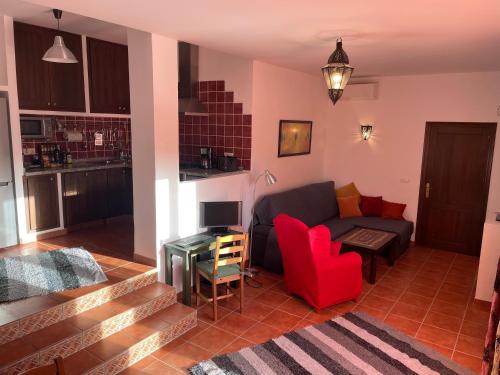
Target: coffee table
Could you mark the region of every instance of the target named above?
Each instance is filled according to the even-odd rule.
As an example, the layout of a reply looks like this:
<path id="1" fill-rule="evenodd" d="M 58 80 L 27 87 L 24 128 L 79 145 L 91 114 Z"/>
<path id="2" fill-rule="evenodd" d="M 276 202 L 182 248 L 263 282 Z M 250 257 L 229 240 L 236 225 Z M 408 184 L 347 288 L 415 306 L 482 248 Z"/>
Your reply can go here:
<path id="1" fill-rule="evenodd" d="M 398 236 L 394 233 L 384 231 L 357 227 L 340 237 L 337 241 L 342 241 L 342 248 L 346 247 L 350 249 L 364 253 L 370 256 L 370 266 L 369 283 L 374 284 L 376 280 L 376 256 L 382 253 L 393 241 Z M 388 262 L 391 267 L 394 263 L 394 259 L 393 254 L 389 254 Z"/>

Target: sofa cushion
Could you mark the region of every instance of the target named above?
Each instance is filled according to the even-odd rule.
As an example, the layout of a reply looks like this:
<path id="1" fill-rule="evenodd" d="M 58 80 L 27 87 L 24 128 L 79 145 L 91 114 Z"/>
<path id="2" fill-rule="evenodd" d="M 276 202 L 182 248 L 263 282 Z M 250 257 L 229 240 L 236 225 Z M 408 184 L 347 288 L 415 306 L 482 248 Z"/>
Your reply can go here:
<path id="1" fill-rule="evenodd" d="M 331 238 L 332 240 L 336 239 L 351 230 L 355 228 L 355 225 L 354 225 L 347 221 L 349 219 L 341 219 L 337 217 L 332 219 L 331 219 L 324 222 L 323 224 L 329 228 L 331 234 Z"/>
<path id="2" fill-rule="evenodd" d="M 359 191 L 355 185 L 353 181 L 349 184 L 341 187 L 337 189 L 336 190 L 336 198 L 341 197 L 356 196 L 356 197 L 358 201 L 358 205 L 361 201 L 361 195 Z"/>
<path id="3" fill-rule="evenodd" d="M 356 196 L 349 196 L 347 197 L 337 197 L 337 202 L 339 209 L 341 218 L 353 217 L 357 217 L 362 216 L 359 206 L 358 199 Z"/>
<path id="4" fill-rule="evenodd" d="M 260 224 L 269 225 L 273 225 L 273 220 L 278 214 L 283 213 L 287 214 L 300 220 L 310 227 L 320 224 L 324 221 L 338 215 L 338 208 L 335 195 L 335 188 L 333 180 L 326 182 L 313 184 L 286 191 L 265 196 L 255 205 L 255 212 L 256 222 Z"/>
<path id="5" fill-rule="evenodd" d="M 380 217 L 382 213 L 383 200 L 382 196 L 372 197 L 365 196 L 361 196 L 361 203 L 360 208 L 363 215 L 369 217 L 371 216 L 376 217 Z"/>
<path id="6" fill-rule="evenodd" d="M 382 211 L 382 215 L 381 213 L 382 218 L 390 219 L 403 220 L 404 220 L 403 213 L 406 207 L 406 204 L 402 204 L 398 203 L 390 202 L 383 200 Z"/>
<path id="7" fill-rule="evenodd" d="M 402 249 L 406 249 L 410 240 L 411 236 L 413 232 L 413 223 L 409 221 L 403 220 L 399 220 L 387 219 L 376 217 L 353 217 L 353 218 L 340 219 L 354 226 L 385 231 L 395 233 L 399 235 L 399 239 Z"/>

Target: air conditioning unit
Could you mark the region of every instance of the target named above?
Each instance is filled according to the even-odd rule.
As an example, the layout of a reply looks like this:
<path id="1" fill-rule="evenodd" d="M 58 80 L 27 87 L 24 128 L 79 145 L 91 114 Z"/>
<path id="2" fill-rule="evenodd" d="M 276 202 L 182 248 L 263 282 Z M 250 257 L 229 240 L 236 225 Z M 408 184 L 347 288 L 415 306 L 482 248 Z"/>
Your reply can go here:
<path id="1" fill-rule="evenodd" d="M 378 83 L 353 83 L 347 85 L 342 96 L 342 100 L 376 100 L 378 95 Z"/>

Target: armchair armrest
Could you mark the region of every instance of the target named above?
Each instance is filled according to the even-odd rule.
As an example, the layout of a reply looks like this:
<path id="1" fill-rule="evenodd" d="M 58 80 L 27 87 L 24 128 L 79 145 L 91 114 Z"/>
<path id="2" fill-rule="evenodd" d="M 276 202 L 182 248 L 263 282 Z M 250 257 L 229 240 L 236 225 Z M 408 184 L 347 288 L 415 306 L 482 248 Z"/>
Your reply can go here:
<path id="1" fill-rule="evenodd" d="M 362 258 L 357 252 L 348 252 L 332 258 L 332 260 L 328 262 L 316 263 L 318 280 L 321 283 L 327 282 L 327 280 L 343 283 L 358 278 L 361 280 L 362 276 Z"/>

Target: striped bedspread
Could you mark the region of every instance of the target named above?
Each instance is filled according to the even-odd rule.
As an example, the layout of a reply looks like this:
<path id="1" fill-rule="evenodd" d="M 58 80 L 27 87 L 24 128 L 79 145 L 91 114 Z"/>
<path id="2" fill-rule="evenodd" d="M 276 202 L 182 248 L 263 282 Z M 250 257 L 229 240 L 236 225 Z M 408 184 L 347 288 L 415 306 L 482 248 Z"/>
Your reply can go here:
<path id="1" fill-rule="evenodd" d="M 14 301 L 19 299 L 87 286 L 107 281 L 107 277 L 89 252 L 81 248 L 67 248 L 51 251 L 30 255 L 0 258 L 0 302 Z"/>
<path id="2" fill-rule="evenodd" d="M 380 375 L 403 374 L 473 374 L 470 371 L 419 343 L 415 340 L 362 313 L 349 313 L 318 325 L 310 326 L 297 331 L 290 332 L 255 347 L 242 349 L 238 352 L 216 357 L 198 364 L 191 368 L 190 372 L 197 375 L 208 374 L 313 374 L 369 374 Z"/>

